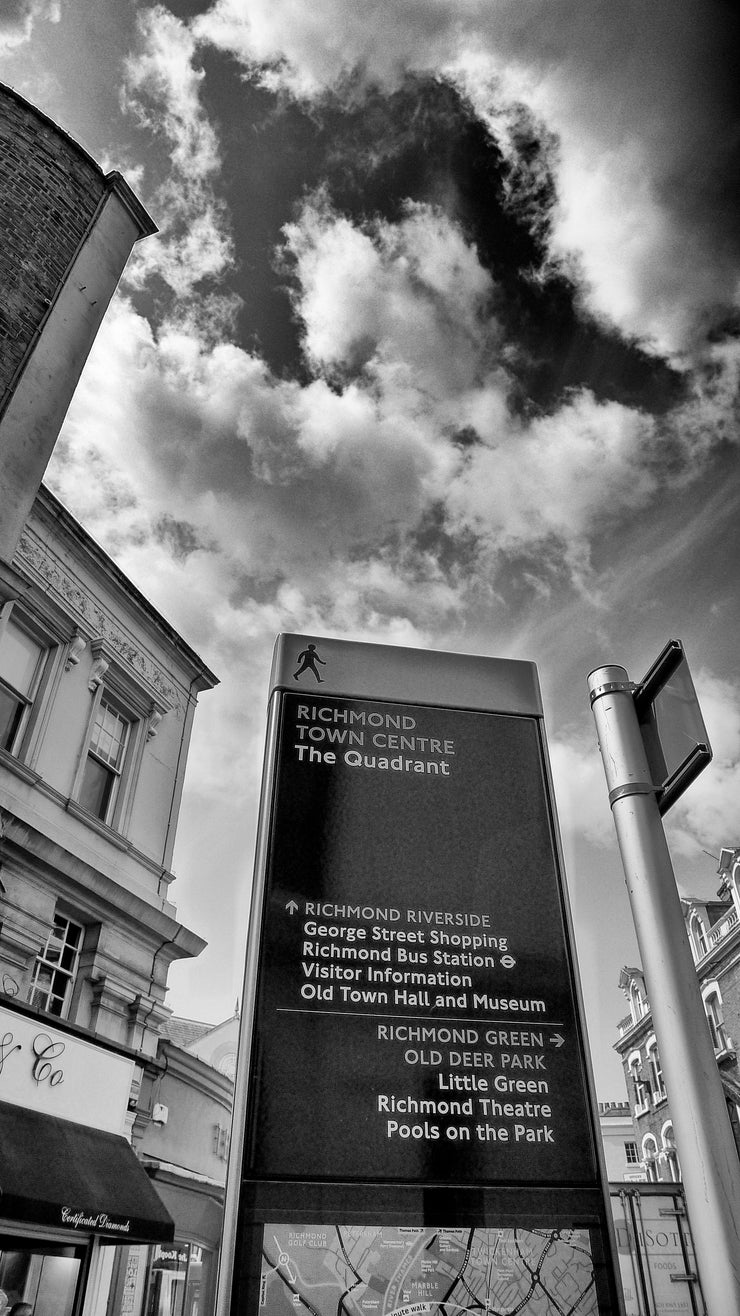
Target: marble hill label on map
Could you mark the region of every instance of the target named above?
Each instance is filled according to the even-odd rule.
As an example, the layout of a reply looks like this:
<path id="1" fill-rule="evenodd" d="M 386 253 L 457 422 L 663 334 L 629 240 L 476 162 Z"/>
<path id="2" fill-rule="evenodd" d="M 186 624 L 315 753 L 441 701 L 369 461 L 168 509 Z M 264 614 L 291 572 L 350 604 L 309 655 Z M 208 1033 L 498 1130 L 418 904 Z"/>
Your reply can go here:
<path id="1" fill-rule="evenodd" d="M 425 1183 L 593 1183 L 597 1175 L 584 1074 L 583 1050 L 545 765 L 541 710 L 533 665 L 388 650 L 368 656 L 369 646 L 281 636 L 274 673 L 271 764 L 264 818 L 261 905 L 243 1168 L 244 1178 Z"/>

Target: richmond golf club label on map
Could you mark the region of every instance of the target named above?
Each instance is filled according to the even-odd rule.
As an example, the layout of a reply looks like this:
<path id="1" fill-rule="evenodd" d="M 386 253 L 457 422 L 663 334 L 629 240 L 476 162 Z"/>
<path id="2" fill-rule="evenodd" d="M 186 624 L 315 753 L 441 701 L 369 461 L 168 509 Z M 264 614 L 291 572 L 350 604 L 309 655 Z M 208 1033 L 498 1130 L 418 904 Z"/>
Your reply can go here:
<path id="1" fill-rule="evenodd" d="M 309 675 L 316 689 L 282 692 L 273 781 L 245 1160 L 247 1177 L 502 1184 L 522 1182 L 592 1182 L 596 1176 L 579 1034 L 538 719 L 531 717 L 342 697 L 322 692 L 321 651 L 309 646 L 299 657 L 297 676 Z"/>

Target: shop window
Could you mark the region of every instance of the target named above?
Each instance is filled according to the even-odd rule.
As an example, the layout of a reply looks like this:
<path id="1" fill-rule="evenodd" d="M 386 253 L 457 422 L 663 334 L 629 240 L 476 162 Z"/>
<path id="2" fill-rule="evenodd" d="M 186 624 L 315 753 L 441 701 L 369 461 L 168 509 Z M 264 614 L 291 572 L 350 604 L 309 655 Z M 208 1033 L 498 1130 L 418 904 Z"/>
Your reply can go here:
<path id="1" fill-rule="evenodd" d="M 18 753 L 26 732 L 34 702 L 38 693 L 48 647 L 13 618 L 9 618 L 0 629 L 0 748 L 14 754 Z"/>
<path id="2" fill-rule="evenodd" d="M 43 950 L 35 962 L 28 1003 L 60 1017 L 67 1017 L 84 934 L 84 928 L 61 914 L 55 914 L 53 925 Z"/>
<path id="3" fill-rule="evenodd" d="M 90 732 L 78 797 L 79 804 L 103 822 L 111 822 L 120 790 L 123 771 L 131 734 L 131 720 L 125 717 L 106 694 L 102 694 L 97 704 Z"/>
<path id="4" fill-rule="evenodd" d="M 8 1310 L 18 1302 L 27 1302 L 33 1310 L 33 1316 L 71 1316 L 75 1306 L 75 1300 L 82 1273 L 82 1265 L 85 1254 L 85 1247 L 47 1244 L 40 1240 L 8 1235 L 0 1235 L 0 1290 L 4 1294 Z"/>
<path id="5" fill-rule="evenodd" d="M 144 1316 L 197 1316 L 208 1308 L 212 1281 L 211 1266 L 213 1255 L 210 1251 L 194 1243 L 176 1241 L 172 1244 L 156 1245 L 152 1251 Z"/>

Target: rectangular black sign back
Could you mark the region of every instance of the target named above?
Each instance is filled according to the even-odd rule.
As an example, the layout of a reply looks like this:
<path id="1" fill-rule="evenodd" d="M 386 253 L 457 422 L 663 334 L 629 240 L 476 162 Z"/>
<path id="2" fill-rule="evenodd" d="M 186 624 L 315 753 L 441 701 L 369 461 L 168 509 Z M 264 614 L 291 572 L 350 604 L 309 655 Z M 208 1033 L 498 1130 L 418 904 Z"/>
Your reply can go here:
<path id="1" fill-rule="evenodd" d="M 566 1309 L 603 1314 L 619 1310 L 609 1258 L 608 1202 L 601 1176 L 567 913 L 560 869 L 536 671 L 530 664 L 282 636 L 276 654 L 246 987 L 225 1244 L 235 1250 L 231 1312 L 267 1306 L 270 1316 L 303 1304 L 323 1316 L 318 1278 L 330 1269 L 360 1311 L 386 1316 L 418 1298 L 447 1290 L 449 1258 L 460 1258 L 461 1299 L 474 1283 L 489 1310 L 499 1280 L 519 1309 L 551 1299 L 557 1284 Z M 416 1279 L 381 1300 L 375 1290 L 395 1248 Z M 482 1263 L 494 1242 L 496 1251 L 519 1259 L 497 1279 Z"/>
<path id="2" fill-rule="evenodd" d="M 254 1091 L 246 1169 L 257 1177 L 494 1182 L 582 1182 L 595 1176 L 538 723 L 533 718 L 287 693 L 281 696 L 278 762 L 268 874 L 254 1056 Z"/>

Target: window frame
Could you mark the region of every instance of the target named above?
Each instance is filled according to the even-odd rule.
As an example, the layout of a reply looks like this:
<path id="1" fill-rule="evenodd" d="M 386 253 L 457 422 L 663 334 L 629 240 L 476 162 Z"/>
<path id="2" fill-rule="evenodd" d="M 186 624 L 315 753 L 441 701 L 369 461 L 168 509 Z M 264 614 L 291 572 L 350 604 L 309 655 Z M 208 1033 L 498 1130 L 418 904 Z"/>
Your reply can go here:
<path id="1" fill-rule="evenodd" d="M 627 1068 L 635 1086 L 635 1104 L 634 1113 L 636 1117 L 646 1113 L 650 1107 L 650 1086 L 641 1075 L 643 1066 L 643 1058 L 640 1050 L 634 1050 L 628 1058 Z"/>
<path id="2" fill-rule="evenodd" d="M 709 940 L 709 931 L 705 924 L 704 918 L 695 910 L 692 914 L 690 924 L 692 936 L 692 944 L 694 951 L 694 958 L 697 963 L 707 955 L 710 949 Z"/>
<path id="3" fill-rule="evenodd" d="M 113 682 L 100 682 L 96 689 L 86 727 L 78 766 L 70 800 L 73 812 L 96 825 L 122 832 L 128 819 L 132 782 L 138 774 L 138 766 L 140 762 L 143 720 L 125 699 L 118 697 Z M 100 762 L 91 747 L 100 709 L 104 703 L 127 724 L 126 741 L 120 765 L 113 772 L 114 780 L 102 814 L 98 814 L 83 804 L 81 798 L 88 762 L 91 757 Z"/>
<path id="4" fill-rule="evenodd" d="M 662 1156 L 667 1167 L 671 1182 L 681 1182 L 681 1167 L 675 1140 L 675 1135 L 672 1120 L 667 1120 L 661 1129 Z"/>
<path id="5" fill-rule="evenodd" d="M 644 1135 L 641 1148 L 642 1152 L 642 1163 L 644 1164 L 648 1182 L 659 1182 L 658 1161 L 659 1150 L 656 1136 L 653 1132 L 649 1132 Z"/>
<path id="6" fill-rule="evenodd" d="M 635 1024 L 641 1021 L 649 1012 L 649 1006 L 643 982 L 633 977 L 631 981 L 629 995 L 632 1017 Z"/>
<path id="7" fill-rule="evenodd" d="M 722 996 L 717 982 L 713 981 L 704 985 L 702 989 L 702 1000 L 705 1015 L 709 1029 L 715 1056 L 719 1057 L 735 1052 L 732 1040 L 727 1033 L 724 1015 Z M 718 1040 L 722 1045 L 717 1045 Z"/>
<path id="8" fill-rule="evenodd" d="M 640 1164 L 639 1147 L 636 1140 L 626 1140 L 624 1143 L 625 1163 L 630 1166 L 636 1166 Z"/>
<path id="9" fill-rule="evenodd" d="M 55 653 L 59 647 L 59 640 L 13 600 L 0 610 L 0 639 L 10 628 L 26 636 L 39 650 L 38 660 L 26 694 L 21 692 L 0 674 L 0 688 L 8 693 L 21 709 L 17 723 L 7 746 L 0 747 L 0 751 L 20 762 L 28 762 L 31 743 L 51 682 Z"/>
<path id="10" fill-rule="evenodd" d="M 116 655 L 106 641 L 95 639 L 90 644 L 93 663 L 88 684 L 93 695 L 81 745 L 78 763 L 67 807 L 70 812 L 120 845 L 126 845 L 125 838 L 132 811 L 135 792 L 145 748 L 155 715 L 161 716 L 168 711 L 167 706 L 156 701 L 116 662 Z M 100 816 L 81 803 L 81 793 L 97 719 L 102 702 L 108 705 L 115 714 L 128 723 L 127 741 L 114 788 L 108 801 L 104 816 Z"/>
<path id="11" fill-rule="evenodd" d="M 646 1044 L 645 1051 L 650 1073 L 650 1079 L 649 1090 L 653 1105 L 656 1106 L 667 1100 L 664 1076 L 656 1037 L 652 1034 Z"/>
<path id="12" fill-rule="evenodd" d="M 106 688 L 102 687 L 89 728 L 87 743 L 79 786 L 78 799 L 80 806 L 101 822 L 108 825 L 116 814 L 116 806 L 126 767 L 135 721 L 121 709 L 118 702 L 111 698 Z M 115 761 L 106 758 L 96 737 L 97 731 L 105 735 L 104 722 L 100 715 L 103 710 L 110 713 L 122 728 L 118 754 Z M 90 782 L 89 771 L 92 762 L 102 774 L 103 786 L 99 808 L 92 808 L 81 799 Z"/>
<path id="13" fill-rule="evenodd" d="M 28 991 L 28 1003 L 34 1008 L 41 1009 L 58 1018 L 67 1019 L 72 1003 L 86 932 L 85 925 L 58 908 L 54 912 L 52 925 L 43 948 L 35 958 Z M 34 999 L 35 993 L 40 990 L 38 983 L 40 972 L 45 969 L 50 970 L 52 985 L 46 995 L 46 1003 L 40 1003 Z M 64 935 L 61 941 L 62 950 L 57 961 L 47 958 L 58 924 L 64 924 Z M 61 960 L 63 952 L 68 947 L 67 934 L 72 927 L 78 934 L 76 942 L 72 947 L 72 968 L 62 967 Z M 59 993 L 53 993 L 53 986 L 58 975 L 66 980 L 59 1011 L 51 1008 L 50 1002 Z"/>

